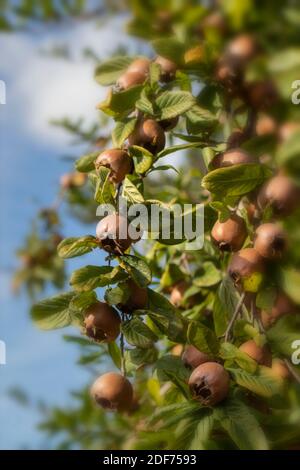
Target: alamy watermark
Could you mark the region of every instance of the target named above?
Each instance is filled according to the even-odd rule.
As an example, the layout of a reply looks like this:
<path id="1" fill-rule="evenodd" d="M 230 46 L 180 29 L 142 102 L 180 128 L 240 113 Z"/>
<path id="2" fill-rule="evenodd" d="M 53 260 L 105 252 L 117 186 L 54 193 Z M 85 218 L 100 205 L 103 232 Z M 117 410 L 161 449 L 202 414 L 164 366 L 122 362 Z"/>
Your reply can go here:
<path id="1" fill-rule="evenodd" d="M 300 80 L 296 80 L 292 83 L 291 88 L 295 90 L 292 94 L 291 99 L 292 103 L 296 105 L 299 105 L 300 103 Z"/>
<path id="2" fill-rule="evenodd" d="M 6 85 L 4 81 L 2 80 L 0 80 L 0 105 L 5 105 L 6 103 Z"/>
<path id="3" fill-rule="evenodd" d="M 5 342 L 0 340 L 0 365 L 6 365 L 6 346 Z"/>
<path id="4" fill-rule="evenodd" d="M 159 240 L 163 240 L 167 242 L 178 241 L 186 242 L 185 250 L 198 250 L 202 248 L 204 243 L 204 204 L 174 204 L 170 207 L 154 203 L 138 203 L 128 206 L 127 198 L 119 197 L 118 214 L 124 217 L 127 223 L 115 228 L 115 231 L 107 233 L 107 238 L 123 240 L 129 236 L 132 240 L 146 239 Z M 103 204 L 97 207 L 96 215 L 102 218 L 115 213 L 116 209 L 113 205 Z"/>

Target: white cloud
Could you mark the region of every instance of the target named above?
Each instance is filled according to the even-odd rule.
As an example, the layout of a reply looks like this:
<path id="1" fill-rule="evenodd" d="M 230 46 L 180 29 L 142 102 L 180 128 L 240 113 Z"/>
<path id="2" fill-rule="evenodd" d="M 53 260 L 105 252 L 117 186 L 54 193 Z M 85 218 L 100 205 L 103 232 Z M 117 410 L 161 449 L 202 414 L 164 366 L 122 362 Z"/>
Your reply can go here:
<path id="1" fill-rule="evenodd" d="M 73 118 L 84 117 L 86 122 L 93 122 L 97 117 L 96 104 L 103 99 L 107 91 L 96 84 L 93 78 L 93 66 L 91 62 L 83 61 L 80 55 L 83 49 L 90 47 L 101 57 L 108 57 L 115 48 L 126 41 L 130 43 L 122 31 L 123 25 L 120 19 L 110 21 L 98 28 L 91 22 L 73 25 L 65 29 L 56 30 L 38 37 L 22 34 L 2 35 L 2 56 L 3 72 L 8 81 L 7 113 L 10 119 L 18 119 L 18 128 L 30 134 L 36 142 L 41 140 L 52 146 L 59 146 L 68 142 L 67 136 L 56 128 L 49 126 L 49 120 L 68 116 Z M 49 50 L 52 45 L 67 44 L 74 60 L 69 61 L 42 55 L 39 50 Z"/>

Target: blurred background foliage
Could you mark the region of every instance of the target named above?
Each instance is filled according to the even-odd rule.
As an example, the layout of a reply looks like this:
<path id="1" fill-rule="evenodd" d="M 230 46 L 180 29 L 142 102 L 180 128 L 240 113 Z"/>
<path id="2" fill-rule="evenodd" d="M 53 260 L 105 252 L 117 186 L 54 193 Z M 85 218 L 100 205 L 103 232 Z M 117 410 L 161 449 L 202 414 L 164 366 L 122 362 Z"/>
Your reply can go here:
<path id="1" fill-rule="evenodd" d="M 226 114 L 228 103 L 226 93 L 214 77 L 215 65 L 227 42 L 241 32 L 254 34 L 265 52 L 247 68 L 247 80 L 255 82 L 272 78 L 278 94 L 275 105 L 257 110 L 258 120 L 266 128 L 242 145 L 256 155 L 273 170 L 282 166 L 300 185 L 300 136 L 298 126 L 300 108 L 291 103 L 291 83 L 300 77 L 300 53 L 299 39 L 300 11 L 297 1 L 266 0 L 262 2 L 257 0 L 198 1 L 194 0 L 140 0 L 91 2 L 80 0 L 39 2 L 34 0 L 10 1 L 1 0 L 0 29 L 13 32 L 21 28 L 46 27 L 45 23 L 61 21 L 98 21 L 100 26 L 108 15 L 123 14 L 128 17 L 127 33 L 137 38 L 137 53 L 144 50 L 167 57 L 183 65 L 176 78 L 181 89 L 191 90 L 206 113 L 196 123 L 190 120 L 188 130 L 181 121 L 167 143 L 172 146 L 181 137 L 211 140 L 212 146 L 201 151 L 203 159 L 199 158 L 200 149 L 194 148 L 182 151 L 179 159 L 172 163 L 179 170 L 179 176 L 173 170 L 158 172 L 144 182 L 147 198 L 165 201 L 192 202 L 207 201 L 208 193 L 201 188 L 201 181 L 206 168 L 203 162 L 209 161 L 217 150 L 222 148 L 234 129 L 244 127 L 247 122 L 247 113 L 239 97 L 233 99 L 229 118 Z M 127 369 L 135 374 L 136 406 L 128 415 L 108 414 L 92 405 L 87 388 L 73 394 L 69 408 L 50 408 L 37 404 L 43 414 L 40 429 L 53 439 L 53 447 L 64 449 L 174 449 L 296 448 L 300 441 L 300 389 L 296 380 L 284 384 L 284 393 L 270 397 L 266 389 L 276 388 L 271 379 L 253 385 L 253 378 L 244 371 L 236 381 L 245 389 L 236 388 L 225 407 L 210 409 L 197 407 L 183 399 L 182 388 L 186 372 L 179 358 L 178 341 L 164 340 L 159 342 L 159 360 L 151 371 L 156 357 L 127 357 Z M 74 219 L 81 223 L 96 222 L 96 206 L 89 181 L 73 168 L 78 156 L 70 157 L 70 172 L 62 176 L 54 202 L 49 208 L 43 208 L 33 222 L 32 230 L 18 253 L 21 263 L 13 281 L 15 289 L 25 288 L 31 297 L 39 299 L 48 283 L 60 290 L 67 282 L 62 261 L 57 255 L 56 248 L 63 235 L 63 221 L 60 216 L 61 205 L 65 205 Z M 181 311 L 183 318 L 202 320 L 210 329 L 213 321 L 207 314 L 213 312 L 214 321 L 226 313 L 229 297 L 213 268 L 224 269 L 228 260 L 227 254 L 222 259 L 207 238 L 202 252 L 193 253 L 192 263 L 200 268 L 195 274 L 198 280 L 184 298 L 198 295 L 197 305 L 189 309 L 186 304 Z M 283 221 L 290 238 L 289 250 L 284 262 L 270 272 L 266 292 L 279 285 L 299 307 L 300 303 L 299 287 L 300 275 L 300 242 L 299 210 Z M 166 291 L 180 279 L 191 281 L 190 262 L 185 252 L 175 247 L 150 246 L 146 256 L 160 289 Z M 75 144 L 86 145 L 87 154 L 100 152 L 111 145 L 110 120 L 102 114 L 98 121 L 87 129 L 84 122 L 68 117 L 52 123 L 68 132 Z M 92 343 L 81 335 L 64 338 L 79 348 L 78 367 L 90 368 L 92 380 L 100 364 L 119 366 L 119 349 L 114 345 L 108 347 Z M 300 333 L 299 317 L 290 315 L 281 319 L 267 333 L 267 338 L 274 348 L 274 356 L 289 357 L 291 343 Z M 235 334 L 239 339 L 257 336 L 257 331 L 245 331 L 241 320 L 236 326 Z M 207 232 L 219 213 L 208 208 Z M 96 63 L 96 79 L 100 76 L 97 58 L 89 51 Z M 261 302 L 270 306 L 270 300 L 265 296 Z M 290 122 L 297 130 L 292 132 L 287 126 Z M 22 401 L 22 394 L 17 392 L 15 397 Z M 223 304 L 217 311 L 218 300 Z M 252 391 L 258 388 L 258 396 Z M 287 136 L 279 137 L 285 131 Z"/>

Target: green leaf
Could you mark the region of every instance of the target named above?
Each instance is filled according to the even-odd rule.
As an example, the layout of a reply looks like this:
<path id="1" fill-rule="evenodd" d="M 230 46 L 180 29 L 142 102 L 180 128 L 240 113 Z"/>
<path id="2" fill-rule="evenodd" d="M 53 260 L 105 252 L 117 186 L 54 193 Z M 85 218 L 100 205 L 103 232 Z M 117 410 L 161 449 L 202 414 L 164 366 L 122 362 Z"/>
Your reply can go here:
<path id="1" fill-rule="evenodd" d="M 187 399 L 189 395 L 187 384 L 188 378 L 190 374 L 188 370 L 184 366 L 181 358 L 175 356 L 169 355 L 165 355 L 156 362 L 155 367 L 159 381 L 165 382 L 168 381 L 172 381 L 180 390 Z"/>
<path id="2" fill-rule="evenodd" d="M 156 159 L 157 160 L 160 158 L 162 158 L 170 154 L 172 154 L 176 152 L 188 149 L 203 147 L 205 145 L 207 145 L 203 142 L 200 142 L 198 141 L 196 142 L 171 146 L 163 150 L 157 154 Z"/>
<path id="3" fill-rule="evenodd" d="M 204 450 L 203 444 L 208 440 L 213 429 L 214 425 L 214 419 L 213 414 L 209 414 L 202 417 L 196 427 L 194 431 L 194 436 L 189 446 L 189 450 Z"/>
<path id="4" fill-rule="evenodd" d="M 168 38 L 155 39 L 152 43 L 153 47 L 157 54 L 167 58 L 177 63 L 182 62 L 184 53 L 185 52 L 185 48 L 184 44 L 177 39 L 172 37 Z"/>
<path id="5" fill-rule="evenodd" d="M 150 284 L 152 279 L 152 275 L 151 271 L 149 267 L 145 261 L 137 257 L 130 255 L 122 255 L 120 259 L 122 266 L 140 287 L 146 287 Z"/>
<path id="6" fill-rule="evenodd" d="M 300 291 L 299 287 L 300 283 L 300 272 L 294 268 L 292 267 L 287 267 L 289 268 L 282 269 L 280 272 L 280 283 L 281 287 L 285 292 L 296 304 L 300 304 Z"/>
<path id="7" fill-rule="evenodd" d="M 268 450 L 268 443 L 264 433 L 253 413 L 245 404 L 236 398 L 226 400 L 225 404 L 215 409 L 213 416 L 219 420 L 220 424 L 240 450 Z"/>
<path id="8" fill-rule="evenodd" d="M 101 85 L 105 86 L 114 84 L 118 79 L 126 70 L 132 61 L 133 59 L 129 57 L 119 56 L 104 62 L 97 67 L 95 73 L 95 78 L 97 82 Z"/>
<path id="9" fill-rule="evenodd" d="M 181 91 L 165 91 L 157 98 L 155 103 L 157 107 L 160 111 L 160 120 L 168 119 L 176 117 L 184 113 L 190 109 L 194 105 L 195 101 L 194 97 L 189 92 Z"/>
<path id="10" fill-rule="evenodd" d="M 187 131 L 191 134 L 200 133 L 202 130 L 209 129 L 215 126 L 218 122 L 215 116 L 208 110 L 204 109 L 197 105 L 194 105 L 191 109 L 187 111 L 186 115 L 187 121 Z"/>
<path id="11" fill-rule="evenodd" d="M 277 295 L 276 289 L 272 287 L 268 288 L 267 287 L 259 291 L 256 297 L 256 306 L 261 309 L 263 310 L 270 311 L 272 308 L 276 299 L 276 295 Z"/>
<path id="12" fill-rule="evenodd" d="M 141 367 L 149 364 L 153 364 L 157 359 L 158 352 L 157 351 L 154 347 L 152 347 L 148 349 L 137 348 L 133 349 L 127 351 L 128 356 L 128 360 L 134 365 L 138 367 Z"/>
<path id="13" fill-rule="evenodd" d="M 139 98 L 136 103 L 136 108 L 142 112 L 153 117 L 155 113 L 152 101 L 148 98 L 147 91 L 144 89 L 143 89 Z"/>
<path id="14" fill-rule="evenodd" d="M 221 283 L 217 291 L 213 309 L 213 314 L 215 330 L 218 337 L 221 337 L 225 332 L 229 321 L 235 309 L 239 299 L 239 297 L 235 287 L 229 277 L 226 277 Z"/>
<path id="15" fill-rule="evenodd" d="M 105 167 L 100 167 L 97 173 L 98 176 L 96 185 L 94 198 L 97 203 L 102 204 L 109 204 L 114 205 L 114 187 L 113 183 L 111 183 L 109 179 L 110 175 L 110 169 Z"/>
<path id="16" fill-rule="evenodd" d="M 199 275 L 193 280 L 193 284 L 198 287 L 209 287 L 215 285 L 221 281 L 221 274 L 220 272 L 212 262 L 208 261 L 206 262 L 205 262 L 201 265 L 201 269 L 204 273 L 199 276 Z"/>
<path id="17" fill-rule="evenodd" d="M 140 191 L 138 189 L 134 182 L 134 178 L 130 175 L 129 175 L 125 177 L 123 184 L 122 192 L 122 196 L 127 199 L 130 203 L 137 204 L 141 204 L 144 202 L 144 198 Z"/>
<path id="18" fill-rule="evenodd" d="M 129 297 L 129 293 L 128 288 L 124 285 L 121 284 L 114 288 L 108 289 L 107 289 L 105 293 L 105 301 L 110 305 L 120 305 L 125 304 Z"/>
<path id="19" fill-rule="evenodd" d="M 290 171 L 299 174 L 300 168 L 299 158 L 300 154 L 300 134 L 299 130 L 292 133 L 292 134 L 279 148 L 276 156 L 278 164 L 281 166 L 289 167 Z"/>
<path id="20" fill-rule="evenodd" d="M 174 166 L 170 165 L 159 165 L 161 166 L 154 167 L 151 169 L 149 173 L 151 172 L 152 173 L 156 171 L 164 171 L 171 170 L 175 171 L 178 175 L 180 175 L 179 171 Z"/>
<path id="21" fill-rule="evenodd" d="M 136 146 L 132 146 L 128 148 L 129 154 L 133 159 L 136 173 L 140 174 L 144 174 L 151 168 L 153 161 L 153 154 L 147 150 L 142 147 Z"/>
<path id="22" fill-rule="evenodd" d="M 229 361 L 235 362 L 240 367 L 250 373 L 255 373 L 258 367 L 257 362 L 253 360 L 250 356 L 241 351 L 235 346 L 230 343 L 226 342 L 221 344 L 220 355 L 224 360 Z"/>
<path id="23" fill-rule="evenodd" d="M 106 99 L 98 105 L 98 108 L 110 116 L 121 119 L 131 111 L 135 108 L 135 103 L 139 98 L 143 89 L 143 85 L 137 85 L 127 90 L 119 92 L 114 92 L 114 94 L 111 90 Z"/>
<path id="24" fill-rule="evenodd" d="M 74 272 L 71 277 L 70 284 L 75 290 L 80 291 L 88 291 L 93 290 L 100 287 L 104 287 L 111 284 L 118 282 L 126 277 L 118 267 L 114 267 L 104 266 L 101 267 L 88 265 L 88 266 L 79 269 Z"/>
<path id="25" fill-rule="evenodd" d="M 204 325 L 195 321 L 189 322 L 187 333 L 187 341 L 198 349 L 202 352 L 206 353 L 213 356 L 217 354 L 219 348 L 218 341 L 213 331 Z"/>
<path id="26" fill-rule="evenodd" d="M 138 318 L 134 316 L 130 321 L 122 323 L 121 330 L 125 337 L 127 342 L 132 345 L 139 347 L 143 349 L 152 348 L 153 344 L 157 339 L 156 335 L 152 331 L 149 327 Z"/>
<path id="27" fill-rule="evenodd" d="M 134 130 L 137 120 L 137 118 L 125 118 L 121 121 L 116 122 L 116 125 L 112 133 L 112 137 L 113 145 L 118 148 L 122 146 L 124 142 Z"/>
<path id="28" fill-rule="evenodd" d="M 78 294 L 75 295 L 72 299 L 70 303 L 70 310 L 72 310 L 74 315 L 78 318 L 78 320 L 82 319 L 82 316 L 88 308 L 92 305 L 97 302 L 97 297 L 95 292 L 94 291 L 90 291 L 88 292 L 82 292 Z"/>
<path id="29" fill-rule="evenodd" d="M 48 330 L 62 328 L 69 326 L 72 322 L 72 316 L 69 307 L 71 301 L 74 297 L 76 293 L 70 292 L 62 294 L 44 300 L 34 305 L 31 310 L 31 316 L 34 323 L 40 328 L 44 330 Z"/>
<path id="30" fill-rule="evenodd" d="M 256 187 L 260 185 L 273 174 L 271 172 L 266 166 L 258 164 L 240 164 L 211 171 L 202 179 L 202 186 L 212 193 L 216 194 L 220 197 L 235 196 L 240 196 L 251 191 Z"/>
<path id="31" fill-rule="evenodd" d="M 263 366 L 259 366 L 255 374 L 250 373 L 245 370 L 234 368 L 226 367 L 226 368 L 238 385 L 245 388 L 258 395 L 267 398 L 269 398 L 281 392 L 282 385 L 282 381 L 278 377 L 274 375 L 272 369 Z"/>
<path id="32" fill-rule="evenodd" d="M 93 352 L 86 355 L 81 356 L 77 362 L 77 364 L 81 365 L 85 365 L 95 363 L 95 362 L 99 363 L 99 360 L 102 355 L 103 357 L 103 351 L 96 351 L 98 352 Z"/>
<path id="33" fill-rule="evenodd" d="M 83 173 L 87 173 L 92 171 L 96 168 L 95 167 L 94 163 L 99 154 L 99 152 L 92 152 L 92 153 L 85 155 L 78 159 L 75 163 L 76 170 Z"/>
<path id="34" fill-rule="evenodd" d="M 90 252 L 99 246 L 98 240 L 94 237 L 90 235 L 82 237 L 76 238 L 73 237 L 64 239 L 59 245 L 58 248 L 58 253 L 61 258 L 71 258 L 83 255 Z"/>
<path id="35" fill-rule="evenodd" d="M 120 349 L 116 343 L 115 342 L 111 342 L 109 343 L 108 344 L 108 352 L 113 361 L 114 365 L 119 369 L 121 368 L 121 353 Z"/>
<path id="36" fill-rule="evenodd" d="M 291 311 L 291 315 L 285 316 L 277 321 L 275 325 L 266 332 L 267 338 L 269 343 L 274 351 L 287 357 L 290 358 L 295 350 L 294 350 L 292 346 L 294 342 L 300 340 L 300 324 L 298 316 L 295 316 Z"/>

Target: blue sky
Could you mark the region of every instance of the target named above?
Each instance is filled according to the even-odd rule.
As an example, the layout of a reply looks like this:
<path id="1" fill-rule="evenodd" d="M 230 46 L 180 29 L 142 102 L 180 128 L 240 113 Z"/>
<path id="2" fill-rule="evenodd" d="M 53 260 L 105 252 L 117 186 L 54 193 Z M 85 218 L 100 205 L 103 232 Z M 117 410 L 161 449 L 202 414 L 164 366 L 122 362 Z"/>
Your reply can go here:
<path id="1" fill-rule="evenodd" d="M 114 18 L 97 29 L 93 23 L 71 24 L 10 35 L 0 34 L 1 54 L 0 79 L 7 83 L 7 105 L 0 105 L 0 276 L 0 340 L 5 341 L 7 349 L 7 365 L 0 367 L 0 449 L 47 448 L 47 440 L 35 429 L 40 417 L 34 408 L 23 408 L 10 399 L 7 392 L 12 387 L 21 387 L 33 401 L 41 399 L 48 404 L 62 405 L 70 400 L 69 391 L 76 389 L 87 382 L 88 376 L 84 369 L 75 365 L 77 354 L 76 348 L 64 342 L 61 337 L 67 330 L 43 333 L 35 329 L 28 316 L 29 302 L 25 294 L 14 297 L 10 290 L 11 276 L 16 265 L 14 252 L 21 245 L 30 227 L 30 222 L 39 208 L 51 204 L 57 191 L 57 181 L 62 173 L 70 170 L 69 164 L 59 158 L 63 155 L 72 153 L 80 155 L 80 148 L 70 148 L 69 138 L 60 130 L 49 126 L 49 119 L 67 116 L 74 117 L 84 116 L 88 121 L 94 121 L 97 116 L 95 106 L 103 97 L 106 92 L 93 82 L 93 66 L 91 62 L 82 60 L 80 52 L 84 47 L 92 47 L 100 57 L 107 57 L 120 44 L 131 44 L 123 33 L 123 18 Z M 72 55 L 72 61 L 42 56 L 41 51 L 63 43 L 69 45 Z M 64 236 L 74 236 L 91 232 L 95 229 L 79 225 L 65 215 Z M 67 264 L 69 269 L 82 265 L 86 260 L 79 259 Z"/>

